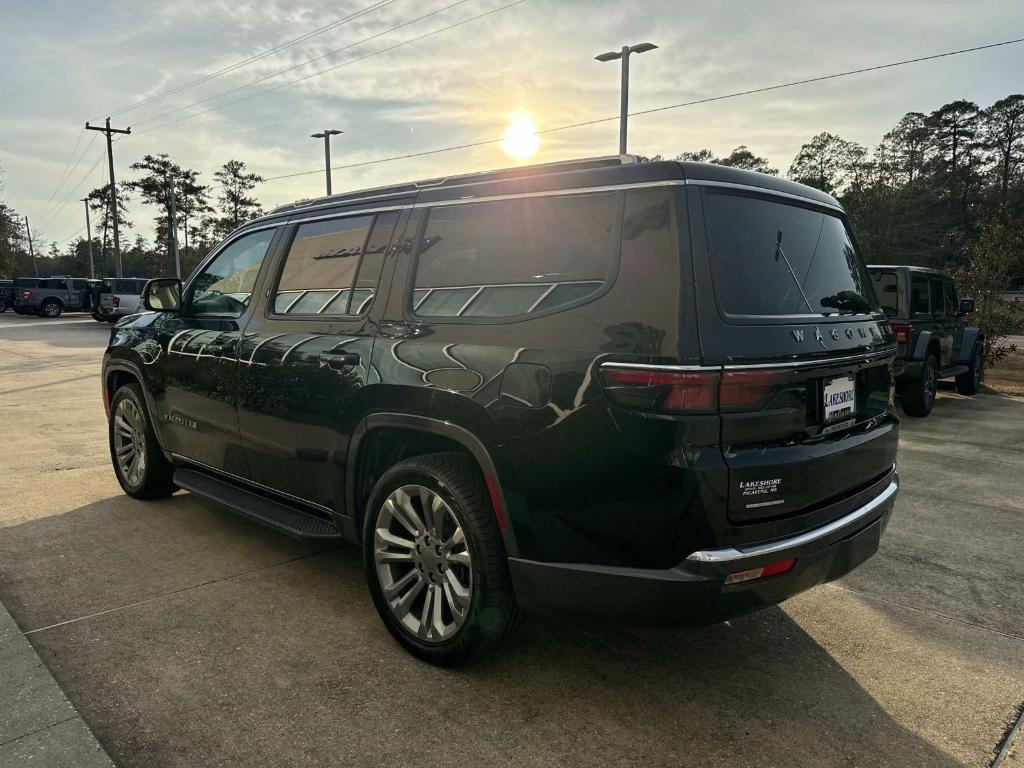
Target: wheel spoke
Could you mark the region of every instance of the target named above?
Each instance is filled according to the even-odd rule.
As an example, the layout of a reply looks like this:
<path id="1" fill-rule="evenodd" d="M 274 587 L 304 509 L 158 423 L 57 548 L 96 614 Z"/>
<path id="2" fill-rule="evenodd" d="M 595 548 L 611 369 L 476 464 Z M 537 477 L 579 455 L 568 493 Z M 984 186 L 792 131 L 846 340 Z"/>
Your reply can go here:
<path id="1" fill-rule="evenodd" d="M 395 552 L 377 549 L 375 553 L 375 561 L 379 564 L 402 563 L 409 563 L 413 562 L 413 558 L 412 553 L 408 551 L 402 552 Z"/>
<path id="2" fill-rule="evenodd" d="M 135 449 L 134 444 L 130 441 L 129 441 L 116 448 L 116 452 L 119 458 L 125 458 L 129 454 L 133 453 Z"/>
<path id="3" fill-rule="evenodd" d="M 464 550 L 456 553 L 449 553 L 446 558 L 449 563 L 459 564 L 467 567 L 471 567 L 471 559 L 468 550 Z"/>
<path id="4" fill-rule="evenodd" d="M 421 612 L 418 633 L 421 638 L 426 639 L 430 638 L 431 634 L 431 626 L 430 622 L 431 612 L 431 605 L 435 596 L 434 585 L 429 585 Z"/>
<path id="5" fill-rule="evenodd" d="M 441 638 L 445 636 L 446 632 L 446 626 L 444 620 L 443 608 L 445 600 L 443 591 L 441 585 L 433 584 L 432 589 L 433 593 L 432 628 L 437 638 Z"/>
<path id="6" fill-rule="evenodd" d="M 445 542 L 446 549 L 450 550 L 454 549 L 461 544 L 465 544 L 465 537 L 461 526 L 458 526 L 450 539 Z"/>
<path id="7" fill-rule="evenodd" d="M 454 612 L 457 608 L 460 613 L 464 613 L 469 606 L 471 597 L 468 587 L 462 584 L 452 570 L 448 569 L 445 573 L 444 589 L 450 605 Z"/>
<path id="8" fill-rule="evenodd" d="M 420 577 L 417 572 L 417 579 L 411 588 L 399 599 L 391 604 L 393 612 L 397 618 L 402 619 L 408 615 L 412 605 L 423 590 L 426 584 L 425 580 Z"/>
<path id="9" fill-rule="evenodd" d="M 385 504 L 394 518 L 414 536 L 422 535 L 426 530 L 423 522 L 412 505 L 409 496 L 399 488 L 390 496 Z"/>
<path id="10" fill-rule="evenodd" d="M 422 578 L 416 569 L 412 569 L 399 579 L 388 586 L 383 588 L 384 595 L 390 601 L 415 582 L 422 582 Z"/>
<path id="11" fill-rule="evenodd" d="M 416 548 L 413 541 L 398 536 L 383 528 L 377 528 L 375 531 L 376 543 L 378 547 L 389 546 L 396 547 L 410 551 Z"/>

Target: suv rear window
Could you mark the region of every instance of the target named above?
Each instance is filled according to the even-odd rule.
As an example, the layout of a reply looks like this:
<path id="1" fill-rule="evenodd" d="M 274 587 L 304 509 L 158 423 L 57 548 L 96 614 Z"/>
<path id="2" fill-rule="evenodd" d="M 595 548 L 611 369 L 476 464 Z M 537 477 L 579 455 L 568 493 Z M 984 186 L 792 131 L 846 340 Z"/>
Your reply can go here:
<path id="1" fill-rule="evenodd" d="M 899 317 L 901 308 L 898 275 L 894 270 L 881 270 L 871 269 L 869 271 L 876 298 L 886 315 L 890 317 Z"/>
<path id="2" fill-rule="evenodd" d="M 758 197 L 709 190 L 705 195 L 706 217 L 715 289 L 720 309 L 727 315 L 753 317 L 853 313 L 862 314 L 872 311 L 874 303 L 865 268 L 841 218 L 821 211 Z"/>
<path id="3" fill-rule="evenodd" d="M 419 316 L 477 318 L 513 317 L 556 308 L 590 298 L 601 291 L 614 268 L 618 247 L 617 224 L 621 216 L 621 200 L 615 192 L 561 197 L 543 197 L 439 207 L 431 210 L 420 242 L 413 298 L 414 311 Z"/>

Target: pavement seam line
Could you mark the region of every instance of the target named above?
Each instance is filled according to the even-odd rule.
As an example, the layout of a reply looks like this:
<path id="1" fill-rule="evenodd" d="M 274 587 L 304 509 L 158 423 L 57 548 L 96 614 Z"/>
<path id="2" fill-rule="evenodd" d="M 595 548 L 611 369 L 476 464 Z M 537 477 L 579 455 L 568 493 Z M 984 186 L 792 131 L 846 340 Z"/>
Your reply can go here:
<path id="1" fill-rule="evenodd" d="M 985 626 L 936 611 L 932 611 L 858 590 L 836 584 L 826 584 L 825 586 L 837 589 L 868 598 L 925 614 L 937 618 L 942 618 L 962 625 L 971 627 L 1012 639 L 1024 641 L 1024 636 L 1006 632 Z"/>
<path id="2" fill-rule="evenodd" d="M 1020 463 L 1006 462 L 976 457 L 959 455 L 952 456 L 942 451 L 916 447 L 912 444 L 907 443 L 911 441 L 901 441 L 900 446 L 900 450 L 914 451 L 931 455 L 937 455 L 948 456 L 957 460 L 961 460 L 987 463 L 1016 468 L 1024 467 L 1024 463 Z"/>
<path id="3" fill-rule="evenodd" d="M 166 593 L 101 611 L 29 630 L 22 632 L 25 637 L 30 635 L 117 612 L 163 599 L 196 589 L 258 573 L 321 554 L 325 551 L 322 550 L 299 556 L 258 568 L 188 586 Z"/>
<path id="4" fill-rule="evenodd" d="M 0 747 L 3 747 L 28 737 L 45 731 L 76 719 L 80 719 L 82 717 L 76 711 L 75 715 L 27 733 L 21 735 L 9 740 L 0 743 Z"/>
<path id="5" fill-rule="evenodd" d="M 1015 738 L 1020 731 L 1024 722 L 1024 702 L 1022 702 L 1017 709 L 1013 725 L 1007 731 L 1002 740 L 996 747 L 998 751 L 994 759 L 991 764 L 991 768 L 1000 768 L 1007 757 L 1013 745 Z"/>

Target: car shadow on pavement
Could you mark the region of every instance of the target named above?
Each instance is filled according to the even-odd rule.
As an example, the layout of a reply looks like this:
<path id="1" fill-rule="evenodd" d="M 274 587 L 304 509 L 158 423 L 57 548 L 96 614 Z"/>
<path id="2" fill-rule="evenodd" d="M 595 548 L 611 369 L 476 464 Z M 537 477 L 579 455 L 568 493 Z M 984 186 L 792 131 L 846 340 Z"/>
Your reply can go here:
<path id="1" fill-rule="evenodd" d="M 347 547 L 326 550 L 292 541 L 186 494 L 148 504 L 117 496 L 62 514 L 0 529 L 0 596 L 79 711 L 121 766 L 296 765 L 625 765 L 952 766 L 962 764 L 892 717 L 801 625 L 777 608 L 721 625 L 695 630 L 638 629 L 577 620 L 532 619 L 499 651 L 458 670 L 437 669 L 406 655 L 388 635 L 368 599 L 359 550 Z M 859 639 L 870 654 L 872 637 Z"/>

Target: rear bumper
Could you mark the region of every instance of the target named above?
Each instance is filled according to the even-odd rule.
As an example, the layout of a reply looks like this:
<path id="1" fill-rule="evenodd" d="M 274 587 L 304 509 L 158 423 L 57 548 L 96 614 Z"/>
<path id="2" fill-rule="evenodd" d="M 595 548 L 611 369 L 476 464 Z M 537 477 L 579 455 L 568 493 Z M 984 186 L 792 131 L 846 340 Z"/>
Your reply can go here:
<path id="1" fill-rule="evenodd" d="M 631 622 L 674 625 L 699 625 L 710 624 L 776 604 L 800 592 L 849 573 L 876 552 L 898 493 L 898 477 L 893 471 L 890 482 L 880 494 L 848 514 L 828 524 L 789 537 L 748 546 L 694 552 L 676 567 L 664 571 L 576 564 L 548 563 L 510 558 L 510 569 L 519 604 L 525 611 L 578 613 L 599 615 Z M 795 566 L 787 573 L 744 584 L 725 585 L 726 575 L 791 558 L 796 558 Z"/>

